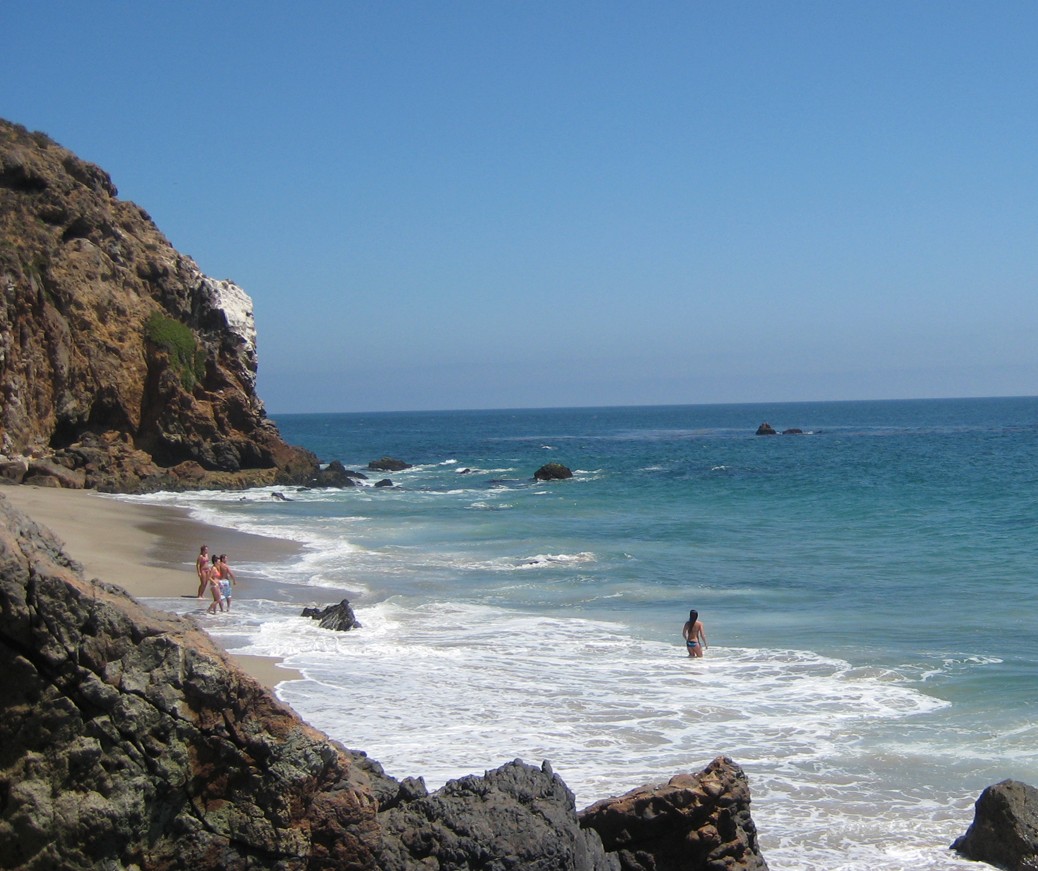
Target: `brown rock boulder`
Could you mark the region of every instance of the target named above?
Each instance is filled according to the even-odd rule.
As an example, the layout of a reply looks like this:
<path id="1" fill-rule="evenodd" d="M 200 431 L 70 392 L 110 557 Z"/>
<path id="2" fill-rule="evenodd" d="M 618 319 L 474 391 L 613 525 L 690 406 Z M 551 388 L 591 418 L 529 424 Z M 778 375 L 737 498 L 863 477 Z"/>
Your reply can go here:
<path id="1" fill-rule="evenodd" d="M 952 848 L 968 859 L 983 862 L 1011 871 L 1034 871 L 1038 866 L 1038 789 L 1022 782 L 1008 779 L 985 789 L 975 803 L 975 817 L 967 832 L 952 844 Z"/>
<path id="2" fill-rule="evenodd" d="M 22 480 L 23 483 L 39 486 L 73 489 L 84 489 L 86 474 L 81 470 L 77 470 L 47 459 L 32 461 Z"/>
<path id="3" fill-rule="evenodd" d="M 718 757 L 700 773 L 674 776 L 665 785 L 640 787 L 619 797 L 597 802 L 580 813 L 580 825 L 597 831 L 607 851 L 616 853 L 624 871 L 766 871 L 767 865 L 759 850 L 755 825 L 750 815 L 750 796 L 747 778 L 741 768 L 727 757 Z"/>

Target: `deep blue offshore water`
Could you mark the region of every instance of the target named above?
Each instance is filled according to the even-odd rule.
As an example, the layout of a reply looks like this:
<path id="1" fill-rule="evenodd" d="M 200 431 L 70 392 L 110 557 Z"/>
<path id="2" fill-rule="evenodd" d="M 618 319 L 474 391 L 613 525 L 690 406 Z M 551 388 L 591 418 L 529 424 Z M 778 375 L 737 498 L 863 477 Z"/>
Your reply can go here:
<path id="1" fill-rule="evenodd" d="M 266 492 L 163 494 L 158 501 L 185 505 L 206 521 L 304 541 L 305 558 L 278 567 L 236 562 L 244 583 L 232 616 L 210 623 L 233 650 L 282 656 L 308 678 L 279 686 L 279 694 L 317 727 L 379 759 L 392 775 L 424 775 L 430 786 L 519 757 L 536 764 L 547 757 L 577 795 L 578 806 L 730 755 L 748 771 L 764 853 L 773 869 L 970 868 L 946 849 L 972 819 L 972 803 L 984 786 L 1007 777 L 1038 783 L 1038 600 L 1033 575 L 1038 557 L 1038 398 L 274 416 L 285 439 L 356 470 L 387 454 L 415 465 L 401 473 L 367 473 L 394 481 L 390 489 L 286 490 L 287 503 Z M 365 629 L 335 638 L 296 616 L 298 603 L 335 602 L 348 595 Z M 698 608 L 711 645 L 703 661 L 689 662 L 679 633 L 690 607 Z M 532 473 L 545 462 L 561 462 L 575 471 L 569 481 L 535 483 Z M 761 421 L 804 435 L 755 436 Z"/>

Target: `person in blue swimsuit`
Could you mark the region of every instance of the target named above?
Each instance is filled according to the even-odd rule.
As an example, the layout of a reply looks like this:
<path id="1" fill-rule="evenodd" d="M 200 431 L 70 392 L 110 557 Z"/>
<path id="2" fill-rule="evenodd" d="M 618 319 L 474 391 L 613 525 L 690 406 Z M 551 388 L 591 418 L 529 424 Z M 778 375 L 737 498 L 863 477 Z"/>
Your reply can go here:
<path id="1" fill-rule="evenodd" d="M 708 647 L 702 622 L 698 619 L 698 612 L 692 608 L 689 613 L 689 620 L 685 623 L 682 631 L 689 657 L 702 657 L 707 646 Z"/>

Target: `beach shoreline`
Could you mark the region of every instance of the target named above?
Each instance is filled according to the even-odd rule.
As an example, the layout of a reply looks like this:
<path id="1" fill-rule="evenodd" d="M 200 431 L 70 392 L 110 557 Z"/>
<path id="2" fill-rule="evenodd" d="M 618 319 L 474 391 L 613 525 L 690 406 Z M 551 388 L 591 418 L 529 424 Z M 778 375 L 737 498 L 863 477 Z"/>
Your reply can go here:
<path id="1" fill-rule="evenodd" d="M 221 551 L 247 552 L 255 558 L 275 561 L 291 559 L 301 549 L 297 542 L 250 534 L 229 528 L 211 526 L 194 519 L 182 508 L 133 503 L 92 491 L 20 485 L 0 486 L 0 492 L 13 506 L 56 534 L 69 557 L 81 564 L 86 578 L 96 578 L 122 587 L 137 599 L 181 596 L 193 598 L 198 589 L 194 562 L 201 544 L 219 542 Z M 303 677 L 298 671 L 283 666 L 277 657 L 229 654 L 243 670 L 272 691 L 280 682 Z"/>

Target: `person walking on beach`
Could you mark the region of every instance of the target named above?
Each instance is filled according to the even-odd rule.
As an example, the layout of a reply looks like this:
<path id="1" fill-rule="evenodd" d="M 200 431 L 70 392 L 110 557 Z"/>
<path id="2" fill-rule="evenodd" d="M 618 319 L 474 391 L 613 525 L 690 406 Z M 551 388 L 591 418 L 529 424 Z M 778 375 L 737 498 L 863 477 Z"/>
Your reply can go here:
<path id="1" fill-rule="evenodd" d="M 223 597 L 220 585 L 220 574 L 218 557 L 214 555 L 212 558 L 212 565 L 207 568 L 206 573 L 208 580 L 208 585 L 212 593 L 213 601 L 206 611 L 210 614 L 215 614 L 218 606 L 221 613 L 225 610 Z"/>
<path id="2" fill-rule="evenodd" d="M 689 619 L 683 626 L 682 634 L 685 639 L 689 658 L 702 658 L 707 645 L 703 623 L 698 619 L 698 612 L 692 608 L 689 613 Z"/>
<path id="3" fill-rule="evenodd" d="M 219 582 L 220 590 L 228 612 L 231 610 L 232 590 L 232 585 L 236 585 L 236 577 L 233 571 L 227 562 L 226 554 L 220 554 L 216 565 L 219 572 Z"/>
<path id="4" fill-rule="evenodd" d="M 210 567 L 209 563 L 208 546 L 203 544 L 196 560 L 196 570 L 199 580 L 199 585 L 197 595 L 197 599 L 202 599 L 206 588 L 208 584 L 209 572 Z"/>

